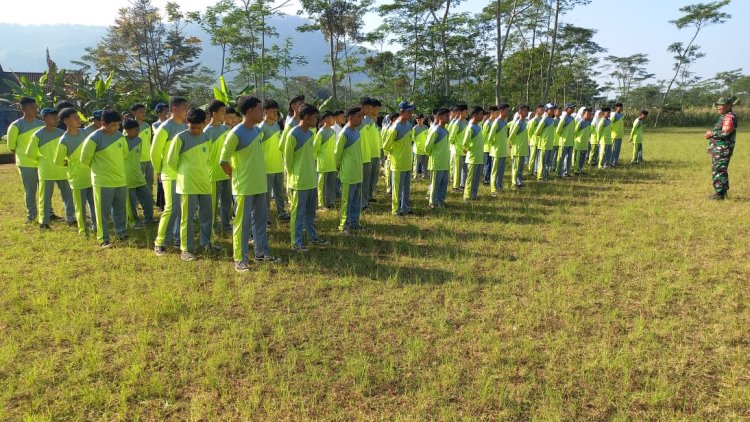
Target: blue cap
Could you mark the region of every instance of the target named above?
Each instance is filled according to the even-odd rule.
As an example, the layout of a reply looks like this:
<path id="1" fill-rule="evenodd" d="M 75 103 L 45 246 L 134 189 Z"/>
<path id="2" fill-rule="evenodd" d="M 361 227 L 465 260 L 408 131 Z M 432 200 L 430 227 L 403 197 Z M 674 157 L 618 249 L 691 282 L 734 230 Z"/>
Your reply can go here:
<path id="1" fill-rule="evenodd" d="M 573 109 L 577 106 L 573 103 L 569 102 L 564 105 L 564 106 L 567 110 L 567 108 L 573 108 Z"/>
<path id="2" fill-rule="evenodd" d="M 164 110 L 167 109 L 167 105 L 161 102 L 155 106 L 155 110 L 158 114 L 159 113 Z"/>
<path id="3" fill-rule="evenodd" d="M 406 101 L 403 101 L 399 103 L 398 108 L 403 111 L 415 110 L 415 106 Z"/>
<path id="4" fill-rule="evenodd" d="M 93 112 L 93 118 L 97 120 L 101 120 L 102 116 L 104 111 L 102 110 L 97 110 Z"/>
<path id="5" fill-rule="evenodd" d="M 40 115 L 43 117 L 50 114 L 57 114 L 57 112 L 55 109 L 49 108 L 44 108 L 40 111 Z"/>

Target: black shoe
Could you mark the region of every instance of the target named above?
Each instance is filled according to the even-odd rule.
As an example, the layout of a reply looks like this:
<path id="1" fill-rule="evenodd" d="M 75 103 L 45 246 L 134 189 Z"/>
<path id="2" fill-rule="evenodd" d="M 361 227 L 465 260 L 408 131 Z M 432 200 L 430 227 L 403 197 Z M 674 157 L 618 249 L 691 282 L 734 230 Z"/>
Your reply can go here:
<path id="1" fill-rule="evenodd" d="M 33 218 L 28 218 L 25 223 L 25 224 L 29 225 L 30 224 L 34 224 L 36 220 Z"/>
<path id="2" fill-rule="evenodd" d="M 61 221 L 62 219 L 63 218 L 54 214 L 51 214 L 49 218 L 51 222 L 52 221 Z"/>
<path id="3" fill-rule="evenodd" d="M 723 200 L 725 199 L 725 195 L 724 194 L 714 193 L 716 194 L 709 195 L 708 199 L 711 200 Z"/>
<path id="4" fill-rule="evenodd" d="M 278 216 L 278 220 L 283 222 L 287 222 L 291 220 L 291 216 L 288 214 L 283 214 Z"/>
<path id="5" fill-rule="evenodd" d="M 371 198 L 370 197 L 369 202 L 373 203 L 377 203 L 379 201 L 375 198 Z"/>
<path id="6" fill-rule="evenodd" d="M 51 230 L 51 229 L 50 225 L 45 223 L 46 224 L 40 224 L 39 226 L 40 230 L 44 231 Z"/>
<path id="7" fill-rule="evenodd" d="M 67 225 L 72 227 L 77 226 L 77 222 L 75 221 L 69 221 L 68 220 Z"/>
<path id="8" fill-rule="evenodd" d="M 112 247 L 111 243 L 107 241 L 105 241 L 101 243 L 100 246 L 102 249 L 108 249 Z"/>

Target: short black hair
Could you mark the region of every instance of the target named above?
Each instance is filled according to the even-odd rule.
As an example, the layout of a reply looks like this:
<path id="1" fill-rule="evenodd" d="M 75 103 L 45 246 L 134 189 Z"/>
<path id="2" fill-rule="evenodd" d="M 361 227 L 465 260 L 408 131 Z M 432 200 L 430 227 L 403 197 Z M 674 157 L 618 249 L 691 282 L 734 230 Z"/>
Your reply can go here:
<path id="1" fill-rule="evenodd" d="M 226 114 L 234 114 L 241 117 L 241 116 L 237 110 L 233 107 L 232 106 L 228 106 L 226 110 Z"/>
<path id="2" fill-rule="evenodd" d="M 614 104 L 614 107 L 622 107 L 623 105 L 623 103 L 619 102 L 618 102 Z"/>
<path id="3" fill-rule="evenodd" d="M 460 104 L 456 106 L 456 111 L 464 111 L 468 110 L 468 105 L 464 104 Z"/>
<path id="4" fill-rule="evenodd" d="M 347 109 L 344 113 L 344 114 L 347 119 L 355 115 L 361 111 L 361 108 L 359 107 L 354 106 Z"/>
<path id="5" fill-rule="evenodd" d="M 226 107 L 225 103 L 219 100 L 214 100 L 209 104 L 208 109 L 208 114 L 212 114 L 218 112 L 222 107 Z"/>
<path id="6" fill-rule="evenodd" d="M 300 119 L 304 118 L 309 115 L 319 113 L 318 109 L 314 106 L 310 104 L 305 104 L 300 108 L 299 113 L 299 117 Z"/>
<path id="7" fill-rule="evenodd" d="M 642 110 L 641 109 L 640 114 L 646 116 L 649 114 L 649 111 L 647 110 Z"/>
<path id="8" fill-rule="evenodd" d="M 305 95 L 298 95 L 293 97 L 292 97 L 289 102 L 289 111 L 290 115 L 293 111 L 292 108 L 292 104 L 296 103 L 297 102 L 304 102 L 305 100 Z"/>
<path id="9" fill-rule="evenodd" d="M 530 109 L 529 105 L 523 104 L 518 107 L 518 110 L 520 110 L 524 109 L 528 111 L 529 109 L 530 111 Z"/>
<path id="10" fill-rule="evenodd" d="M 425 119 L 424 114 L 420 113 L 415 116 L 415 119 Z"/>
<path id="11" fill-rule="evenodd" d="M 359 105 L 362 106 L 368 105 L 366 106 L 372 105 L 372 100 L 370 97 L 366 96 L 362 96 L 359 101 Z"/>
<path id="12" fill-rule="evenodd" d="M 344 114 L 344 111 L 340 109 L 336 109 L 338 110 L 334 110 L 332 113 L 334 117 L 339 116 Z"/>
<path id="13" fill-rule="evenodd" d="M 488 109 L 490 112 L 497 111 L 500 109 L 498 106 L 493 105 L 488 108 Z"/>
<path id="14" fill-rule="evenodd" d="M 139 128 L 139 125 L 137 121 L 133 119 L 126 119 L 123 124 L 123 129 L 127 130 L 130 129 L 134 129 Z"/>
<path id="15" fill-rule="evenodd" d="M 263 106 L 263 110 L 266 110 L 279 109 L 279 105 L 275 100 L 271 99 L 268 99 L 264 101 Z"/>
<path id="16" fill-rule="evenodd" d="M 145 105 L 140 103 L 137 103 L 132 106 L 131 106 L 130 110 L 131 112 L 135 112 L 140 109 L 146 109 Z"/>
<path id="17" fill-rule="evenodd" d="M 545 109 L 545 105 L 541 104 L 537 104 L 535 107 L 535 111 L 537 109 Z"/>
<path id="18" fill-rule="evenodd" d="M 261 100 L 256 97 L 249 96 L 251 97 L 244 97 L 240 99 L 239 104 L 239 109 L 241 117 L 247 115 L 247 111 L 256 107 L 261 103 Z"/>
<path id="19" fill-rule="evenodd" d="M 498 106 L 497 105 L 497 110 L 499 111 L 510 108 L 510 105 L 507 103 L 503 103 Z"/>
<path id="20" fill-rule="evenodd" d="M 183 97 L 175 96 L 177 97 L 172 97 L 170 100 L 170 109 L 187 103 L 189 101 Z"/>
<path id="21" fill-rule="evenodd" d="M 330 111 L 324 111 L 320 117 L 321 122 L 322 121 L 329 117 L 333 117 L 334 116 L 332 112 Z"/>
<path id="22" fill-rule="evenodd" d="M 443 107 L 436 109 L 433 114 L 438 116 L 446 114 L 447 114 L 451 111 L 447 108 Z"/>
<path id="23" fill-rule="evenodd" d="M 205 111 L 198 107 L 194 107 L 187 111 L 186 119 L 188 123 L 195 124 L 200 124 L 206 122 L 207 115 Z"/>
<path id="24" fill-rule="evenodd" d="M 115 123 L 115 122 L 119 122 L 123 119 L 120 113 L 114 110 L 105 110 L 102 114 L 101 120 L 106 124 Z"/>
<path id="25" fill-rule="evenodd" d="M 74 108 L 70 107 L 69 107 L 62 109 L 59 113 L 59 117 L 61 121 L 62 121 L 72 116 L 77 114 L 77 112 Z"/>
<path id="26" fill-rule="evenodd" d="M 71 101 L 67 100 L 61 100 L 56 104 L 55 108 L 58 112 L 66 108 L 73 108 L 76 106 Z"/>
<path id="27" fill-rule="evenodd" d="M 379 108 L 382 107 L 382 104 L 380 100 L 376 99 L 372 99 L 372 101 L 371 106 Z"/>
<path id="28" fill-rule="evenodd" d="M 609 107 L 604 107 L 599 111 L 604 112 L 611 112 L 611 108 Z"/>
<path id="29" fill-rule="evenodd" d="M 594 111 L 591 108 L 587 107 L 585 108 L 584 108 L 583 112 L 586 113 L 586 112 L 590 113 Z"/>
<path id="30" fill-rule="evenodd" d="M 36 100 L 30 97 L 24 97 L 20 99 L 19 103 L 22 107 L 23 106 L 30 104 L 36 104 Z"/>
<path id="31" fill-rule="evenodd" d="M 477 114 L 477 113 L 481 113 L 484 114 L 484 111 L 482 107 L 478 106 L 473 106 L 470 112 L 470 115 L 473 116 Z"/>

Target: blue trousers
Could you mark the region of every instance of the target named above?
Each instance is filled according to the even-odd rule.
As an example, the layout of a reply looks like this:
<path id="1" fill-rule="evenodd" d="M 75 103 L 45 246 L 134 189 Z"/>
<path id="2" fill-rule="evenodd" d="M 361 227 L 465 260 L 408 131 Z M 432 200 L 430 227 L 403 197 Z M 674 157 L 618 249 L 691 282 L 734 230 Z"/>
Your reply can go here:
<path id="1" fill-rule="evenodd" d="M 236 209 L 233 230 L 233 257 L 235 261 L 248 263 L 249 246 L 248 245 L 252 234 L 252 239 L 254 239 L 254 250 L 255 256 L 262 256 L 270 254 L 267 232 L 268 222 L 268 206 L 266 193 L 252 195 L 236 195 Z"/>
<path id="2" fill-rule="evenodd" d="M 617 164 L 619 163 L 619 159 L 622 143 L 622 138 L 615 138 L 613 142 L 612 154 L 610 163 L 613 164 Z"/>
<path id="3" fill-rule="evenodd" d="M 154 220 L 153 211 L 153 201 L 152 192 L 148 185 L 144 185 L 136 188 L 128 188 L 129 200 L 129 212 L 132 217 L 133 221 L 137 222 L 141 221 L 138 217 L 136 206 L 139 202 L 143 210 L 144 218 L 145 221 L 150 222 Z"/>
<path id="4" fill-rule="evenodd" d="M 411 171 L 392 171 L 392 214 L 397 214 L 398 212 L 405 213 L 410 212 L 411 210 L 409 203 L 410 195 Z"/>
<path id="5" fill-rule="evenodd" d="M 339 230 L 343 230 L 358 226 L 361 209 L 361 183 L 351 184 L 341 183 L 342 191 L 342 198 L 340 212 Z"/>
<path id="6" fill-rule="evenodd" d="M 38 170 L 36 167 L 18 167 L 24 190 L 25 198 L 25 202 L 27 210 L 27 220 L 33 220 L 38 218 L 38 199 L 37 195 L 39 183 Z"/>
<path id="7" fill-rule="evenodd" d="M 314 222 L 317 206 L 317 188 L 302 190 L 292 189 L 291 194 L 291 214 L 290 229 L 292 246 L 303 246 L 303 231 L 306 231 L 309 239 L 314 240 L 318 239 L 316 231 L 314 227 Z"/>
<path id="8" fill-rule="evenodd" d="M 491 176 L 493 163 L 493 158 L 488 151 L 484 153 L 483 177 L 483 184 L 489 184 L 491 180 Z"/>
<path id="9" fill-rule="evenodd" d="M 449 172 L 448 170 L 433 170 L 430 191 L 430 198 L 429 202 L 431 206 L 436 206 L 445 204 L 445 200 L 448 186 Z"/>
<path id="10" fill-rule="evenodd" d="M 512 175 L 514 186 L 518 187 L 523 185 L 523 173 L 526 161 L 529 157 L 521 156 L 512 156 L 512 162 L 511 177 Z"/>
<path id="11" fill-rule="evenodd" d="M 49 224 L 52 206 L 52 197 L 55 184 L 57 185 L 62 197 L 67 222 L 71 223 L 76 220 L 74 203 L 70 186 L 67 180 L 39 180 L 39 214 L 38 219 L 40 224 Z"/>
<path id="12" fill-rule="evenodd" d="M 126 215 L 127 199 L 127 187 L 94 187 L 94 196 L 97 232 L 97 240 L 100 242 L 109 242 L 109 220 L 111 215 L 113 222 L 116 235 L 121 238 L 126 235 L 126 229 L 127 219 Z"/>
<path id="13" fill-rule="evenodd" d="M 276 206 L 276 208 L 278 217 L 289 216 L 285 209 L 286 197 L 286 191 L 284 185 L 284 173 L 273 173 L 271 174 L 267 174 L 267 179 L 268 191 L 266 195 L 267 197 L 267 204 L 269 219 L 270 217 L 270 202 L 272 195 Z"/>
<path id="14" fill-rule="evenodd" d="M 569 175 L 572 165 L 573 146 L 564 146 L 560 148 L 560 152 L 557 163 L 557 170 L 558 176 Z"/>
<path id="15" fill-rule="evenodd" d="M 367 207 L 372 196 L 371 188 L 372 188 L 371 180 L 372 174 L 371 168 L 372 164 L 369 160 L 363 163 L 363 170 L 362 193 L 362 206 Z"/>
<path id="16" fill-rule="evenodd" d="M 182 218 L 180 224 L 181 250 L 192 253 L 195 251 L 194 226 L 194 216 L 197 208 L 198 212 L 200 231 L 200 245 L 204 248 L 208 247 L 212 242 L 213 211 L 212 194 L 181 194 L 181 214 L 187 218 Z"/>
<path id="17" fill-rule="evenodd" d="M 232 194 L 231 179 L 224 180 L 216 181 L 213 184 L 214 189 L 213 200 L 213 215 L 216 216 L 218 214 L 220 218 L 219 222 L 221 231 L 226 233 L 231 232 L 232 229 L 231 216 L 233 204 Z"/>

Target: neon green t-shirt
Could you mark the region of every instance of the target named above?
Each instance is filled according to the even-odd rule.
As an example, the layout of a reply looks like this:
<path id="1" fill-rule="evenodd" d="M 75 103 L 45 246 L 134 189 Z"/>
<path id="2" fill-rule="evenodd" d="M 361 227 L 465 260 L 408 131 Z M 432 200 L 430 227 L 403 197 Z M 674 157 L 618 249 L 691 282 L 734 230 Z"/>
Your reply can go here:
<path id="1" fill-rule="evenodd" d="M 211 142 L 209 136 L 202 132 L 198 135 L 194 135 L 187 129 L 174 137 L 170 145 L 166 158 L 166 163 L 176 174 L 176 192 L 182 194 L 211 194 L 213 191 L 209 173 L 210 167 L 210 152 Z"/>
<path id="2" fill-rule="evenodd" d="M 167 181 L 176 180 L 176 173 L 168 166 L 164 166 L 164 161 L 169 148 L 169 144 L 176 135 L 188 129 L 186 123 L 178 124 L 170 119 L 160 125 L 155 134 L 150 153 L 155 173 L 160 174 L 163 181 Z"/>
<path id="3" fill-rule="evenodd" d="M 624 135 L 624 114 L 616 112 L 613 115 L 611 119 L 611 135 L 612 139 L 622 139 Z"/>
<path id="4" fill-rule="evenodd" d="M 335 132 L 330 128 L 321 128 L 315 135 L 313 141 L 313 153 L 317 161 L 317 171 L 320 173 L 332 172 L 336 171 L 335 146 Z"/>
<path id="5" fill-rule="evenodd" d="M 560 119 L 556 129 L 556 134 L 559 138 L 558 145 L 562 147 L 570 147 L 574 146 L 575 120 L 572 116 L 568 115 L 564 119 Z"/>
<path id="6" fill-rule="evenodd" d="M 631 131 L 630 138 L 633 143 L 643 143 L 643 124 L 640 118 L 636 118 L 633 124 Z"/>
<path id="7" fill-rule="evenodd" d="M 223 124 L 216 126 L 208 126 L 203 130 L 208 136 L 211 142 L 210 155 L 210 162 L 209 177 L 212 182 L 228 180 L 229 178 L 220 166 L 220 155 L 226 136 L 229 132 L 229 128 Z"/>
<path id="8" fill-rule="evenodd" d="M 508 135 L 509 127 L 507 121 L 499 118 L 493 122 L 489 133 L 490 138 L 490 156 L 497 158 L 502 158 L 507 157 L 508 149 Z"/>
<path id="9" fill-rule="evenodd" d="M 265 194 L 268 190 L 263 147 L 261 143 L 262 133 L 257 126 L 250 128 L 240 123 L 227 134 L 220 156 L 220 162 L 229 163 L 232 169 L 232 189 L 234 195 L 250 195 Z"/>
<path id="10" fill-rule="evenodd" d="M 473 165 L 478 164 L 482 164 L 484 160 L 483 154 L 484 142 L 481 127 L 477 124 L 470 124 L 465 131 L 462 144 L 463 148 L 466 152 L 465 159 L 465 163 Z"/>
<path id="11" fill-rule="evenodd" d="M 314 135 L 312 129 L 304 130 L 299 125 L 290 131 L 288 141 L 285 146 L 284 157 L 284 161 L 290 189 L 303 190 L 313 189 L 317 187 L 317 180 L 315 166 L 315 158 L 313 154 L 312 139 Z"/>
<path id="12" fill-rule="evenodd" d="M 418 125 L 413 127 L 413 131 L 414 153 L 418 155 L 426 155 L 425 148 L 428 132 L 428 128 L 426 125 L 418 126 Z"/>
<path id="13" fill-rule="evenodd" d="M 389 154 L 391 165 L 389 170 L 399 172 L 412 170 L 412 151 L 413 133 L 411 123 L 407 122 L 396 122 L 390 126 L 386 133 L 386 137 L 383 148 L 384 151 Z"/>
<path id="14" fill-rule="evenodd" d="M 592 130 L 591 122 L 586 120 L 583 120 L 576 122 L 574 137 L 574 150 L 579 151 L 584 151 L 588 150 L 591 137 L 591 128 Z"/>
<path id="15" fill-rule="evenodd" d="M 358 143 L 361 141 L 359 132 L 346 124 L 336 139 L 335 152 L 336 165 L 339 171 L 339 178 L 341 183 L 350 184 L 362 183 L 363 179 L 363 164 L 362 160 L 361 149 Z"/>
<path id="16" fill-rule="evenodd" d="M 96 187 L 127 187 L 125 164 L 125 159 L 128 152 L 127 143 L 123 135 L 119 132 L 108 134 L 104 133 L 102 129 L 98 129 L 85 140 L 81 148 L 80 162 L 84 165 L 89 166 L 91 170 L 91 175 L 92 185 Z"/>
<path id="17" fill-rule="evenodd" d="M 280 142 L 281 142 L 281 133 L 278 123 L 270 124 L 263 120 L 258 126 L 262 134 L 261 142 L 263 146 L 263 150 L 264 154 L 267 174 L 281 173 L 284 171 L 283 154 Z"/>
<path id="18" fill-rule="evenodd" d="M 60 138 L 64 133 L 61 129 L 57 128 L 48 130 L 44 127 L 34 132 L 27 146 L 26 152 L 26 156 L 37 160 L 39 180 L 67 180 L 67 169 L 63 166 L 55 163 L 54 158 L 58 143 Z"/>
<path id="19" fill-rule="evenodd" d="M 60 139 L 57 146 L 54 160 L 59 165 L 66 165 L 69 184 L 72 189 L 84 189 L 92 187 L 91 178 L 91 168 L 80 163 L 81 148 L 87 136 L 81 130 L 76 136 L 66 132 Z"/>
<path id="20" fill-rule="evenodd" d="M 27 148 L 32 136 L 39 128 L 45 126 L 42 121 L 35 119 L 30 121 L 20 118 L 10 124 L 7 130 L 7 142 L 9 150 L 15 154 L 16 165 L 20 167 L 38 167 L 38 160 L 33 157 L 27 157 L 26 152 Z"/>
<path id="21" fill-rule="evenodd" d="M 519 118 L 519 119 L 511 123 L 509 128 L 508 141 L 511 146 L 511 155 L 514 157 L 525 157 L 529 156 L 529 148 L 528 135 L 529 131 L 527 128 L 528 123 L 525 119 Z"/>
<path id="22" fill-rule="evenodd" d="M 146 185 L 145 177 L 140 166 L 140 159 L 142 155 L 142 138 L 139 136 L 131 139 L 126 136 L 126 140 L 128 147 L 128 152 L 125 159 L 126 179 L 128 189 L 129 188 L 135 188 Z"/>
<path id="23" fill-rule="evenodd" d="M 428 156 L 428 170 L 435 171 L 448 171 L 450 168 L 450 157 L 449 134 L 448 130 L 445 127 L 435 126 L 429 129 L 425 145 L 425 151 Z"/>

